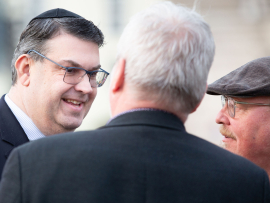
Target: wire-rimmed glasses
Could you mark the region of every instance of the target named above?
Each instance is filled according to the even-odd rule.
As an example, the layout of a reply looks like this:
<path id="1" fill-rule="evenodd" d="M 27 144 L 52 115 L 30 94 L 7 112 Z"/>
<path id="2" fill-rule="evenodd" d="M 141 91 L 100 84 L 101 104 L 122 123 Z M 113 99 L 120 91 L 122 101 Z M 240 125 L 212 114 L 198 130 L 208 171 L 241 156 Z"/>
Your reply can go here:
<path id="1" fill-rule="evenodd" d="M 270 106 L 270 104 L 256 103 L 241 102 L 239 101 L 234 100 L 233 98 L 222 95 L 221 96 L 222 109 L 225 105 L 227 100 L 227 107 L 228 113 L 230 116 L 230 117 L 234 118 L 235 116 L 235 112 L 236 104 L 247 104 L 251 105 L 266 106 Z"/>
<path id="2" fill-rule="evenodd" d="M 30 50 L 26 53 L 28 54 L 32 52 L 34 52 L 40 56 L 63 68 L 65 69 L 65 73 L 63 79 L 64 82 L 68 84 L 75 85 L 81 82 L 86 73 L 89 78 L 89 80 L 91 87 L 101 87 L 105 82 L 109 74 L 109 73 L 99 67 L 99 69 L 97 70 L 92 71 L 88 71 L 82 68 L 76 67 L 66 67 L 61 65 L 54 61 L 50 59 L 38 52 L 34 50 Z"/>

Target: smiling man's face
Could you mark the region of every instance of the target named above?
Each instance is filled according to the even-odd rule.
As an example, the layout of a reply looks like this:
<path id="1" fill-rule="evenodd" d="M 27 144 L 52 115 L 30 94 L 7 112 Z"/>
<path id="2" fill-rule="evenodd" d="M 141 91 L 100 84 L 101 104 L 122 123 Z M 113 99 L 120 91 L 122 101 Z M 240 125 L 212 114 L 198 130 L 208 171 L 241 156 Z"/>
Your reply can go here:
<path id="1" fill-rule="evenodd" d="M 43 134 L 49 135 L 71 131 L 73 131 L 80 126 L 84 118 L 87 114 L 97 94 L 97 88 L 90 87 L 89 78 L 86 74 L 81 82 L 75 85 L 68 84 L 62 81 L 66 70 L 46 59 L 41 62 L 32 62 L 30 66 L 30 83 L 25 93 L 23 102 L 26 112 Z M 47 52 L 46 57 L 66 67 L 79 67 L 90 71 L 99 66 L 99 48 L 97 44 L 89 41 L 85 41 L 71 35 L 63 33 L 49 40 L 46 44 Z"/>
<path id="2" fill-rule="evenodd" d="M 231 118 L 228 113 L 227 103 L 219 112 L 216 118 L 216 123 L 221 124 L 220 129 L 221 134 L 224 136 L 223 143 L 224 141 L 225 148 L 234 153 L 244 157 L 250 160 L 260 166 L 264 168 L 264 165 L 269 162 L 270 154 L 270 106 L 262 106 L 242 104 L 236 104 L 235 117 Z M 259 103 L 270 104 L 270 97 L 237 98 L 236 97 L 232 98 L 237 101 L 252 103 Z"/>

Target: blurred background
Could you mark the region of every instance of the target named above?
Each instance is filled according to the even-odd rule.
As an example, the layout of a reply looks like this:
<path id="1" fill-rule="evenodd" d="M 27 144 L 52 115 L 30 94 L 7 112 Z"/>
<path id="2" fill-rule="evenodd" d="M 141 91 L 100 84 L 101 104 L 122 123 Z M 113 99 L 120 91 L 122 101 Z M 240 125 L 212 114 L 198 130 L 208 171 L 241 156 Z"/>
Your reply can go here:
<path id="1" fill-rule="evenodd" d="M 64 0 L 0 0 L 0 96 L 8 92 L 11 84 L 11 76 L 10 65 L 13 53 L 21 33 L 30 20 L 37 15 L 47 10 L 55 8 L 63 8 L 76 13 L 92 21 L 101 29 L 105 36 L 106 45 L 100 49 L 100 55 L 102 68 L 110 72 L 114 64 L 116 56 L 116 46 L 121 33 L 131 16 L 155 3 L 161 0 Z M 269 12 L 270 4 L 269 0 L 172 0 L 172 2 L 192 8 L 196 1 L 196 9 L 210 25 L 216 42 L 216 55 L 208 79 L 208 83 L 211 83 L 228 73 L 246 63 L 254 59 L 270 55 L 270 16 Z M 185 125 L 188 132 L 194 134 L 215 144 L 219 145 L 221 141 L 222 137 L 219 132 L 219 126 L 215 122 L 215 118 L 221 107 L 220 96 L 212 96 L 206 95 L 201 105 L 196 112 L 190 115 Z M 76 131 L 94 129 L 105 124 L 110 117 L 109 108 L 109 100 L 108 93 L 109 81 L 107 81 L 103 87 L 98 90 L 98 94 L 93 104 L 89 113 L 82 124 Z"/>

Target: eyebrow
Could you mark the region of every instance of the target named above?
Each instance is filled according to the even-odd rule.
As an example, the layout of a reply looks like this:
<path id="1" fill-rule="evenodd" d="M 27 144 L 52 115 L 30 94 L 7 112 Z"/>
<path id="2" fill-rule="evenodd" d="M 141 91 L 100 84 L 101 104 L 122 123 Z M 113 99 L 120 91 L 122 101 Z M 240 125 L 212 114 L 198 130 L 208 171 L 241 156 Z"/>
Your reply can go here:
<path id="1" fill-rule="evenodd" d="M 76 62 L 72 60 L 64 60 L 60 61 L 60 62 L 64 61 L 62 62 L 67 62 L 68 63 L 73 67 L 77 67 L 82 68 L 86 70 L 86 69 L 81 66 L 81 65 Z M 90 70 L 97 70 L 101 68 L 101 65 L 100 64 L 94 67 L 90 68 Z"/>

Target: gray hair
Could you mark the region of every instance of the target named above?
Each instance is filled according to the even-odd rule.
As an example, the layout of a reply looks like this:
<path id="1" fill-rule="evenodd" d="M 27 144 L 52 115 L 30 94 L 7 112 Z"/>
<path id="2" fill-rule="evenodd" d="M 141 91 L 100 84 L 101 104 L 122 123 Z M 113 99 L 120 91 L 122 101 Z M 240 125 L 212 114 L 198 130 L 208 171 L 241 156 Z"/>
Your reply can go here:
<path id="1" fill-rule="evenodd" d="M 215 49 L 214 40 L 209 26 L 198 13 L 193 10 L 168 2 L 161 2 L 133 16 L 125 29 L 119 41 L 117 57 L 126 59 L 125 79 L 130 86 L 135 88 L 144 99 L 154 99 L 155 102 L 168 106 L 176 111 L 188 114 L 198 105 L 205 93 L 208 74 L 213 60 Z"/>
<path id="2" fill-rule="evenodd" d="M 36 19 L 30 22 L 22 33 L 20 37 L 19 41 L 14 53 L 11 66 L 12 70 L 12 85 L 16 84 L 17 76 L 17 72 L 15 66 L 16 61 L 22 54 L 26 54 L 29 50 L 33 49 L 45 55 L 47 50 L 46 47 L 46 42 L 50 39 L 57 35 L 61 31 L 79 38 L 86 41 L 91 41 L 95 43 L 100 47 L 104 44 L 104 38 L 103 34 L 100 29 L 91 22 L 83 18 L 49 18 L 47 19 Z M 43 59 L 42 57 L 36 54 L 34 54 L 31 56 L 34 61 L 42 61 Z"/>

